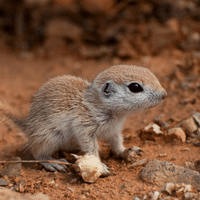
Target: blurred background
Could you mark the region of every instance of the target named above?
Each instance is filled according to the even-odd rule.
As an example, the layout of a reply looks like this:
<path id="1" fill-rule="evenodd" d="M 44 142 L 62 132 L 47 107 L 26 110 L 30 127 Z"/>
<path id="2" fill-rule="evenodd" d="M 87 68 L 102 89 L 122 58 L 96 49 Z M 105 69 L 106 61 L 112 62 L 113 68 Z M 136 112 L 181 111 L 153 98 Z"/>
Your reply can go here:
<path id="1" fill-rule="evenodd" d="M 116 57 L 122 59 L 128 59 L 140 56 L 149 55 L 157 55 L 175 49 L 187 52 L 200 50 L 200 0 L 0 0 L 0 39 L 1 45 L 5 45 L 14 50 L 21 51 L 33 50 L 37 52 L 37 56 L 48 57 L 64 55 L 71 53 L 86 58 L 98 58 Z"/>

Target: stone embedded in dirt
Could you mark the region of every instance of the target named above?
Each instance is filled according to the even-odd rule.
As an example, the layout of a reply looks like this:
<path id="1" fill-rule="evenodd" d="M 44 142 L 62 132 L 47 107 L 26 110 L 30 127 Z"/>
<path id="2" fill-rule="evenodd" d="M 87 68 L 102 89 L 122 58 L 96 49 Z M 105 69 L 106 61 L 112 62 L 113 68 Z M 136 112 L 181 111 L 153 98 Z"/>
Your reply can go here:
<path id="1" fill-rule="evenodd" d="M 186 185 L 184 191 L 184 193 L 189 192 L 193 191 L 192 190 L 192 186 L 190 185 Z"/>
<path id="2" fill-rule="evenodd" d="M 133 200 L 142 200 L 140 198 L 136 196 L 136 198 L 135 196 Z"/>
<path id="3" fill-rule="evenodd" d="M 178 183 L 176 184 L 168 182 L 159 192 L 157 191 L 150 191 L 142 197 L 146 200 L 152 199 L 157 200 L 157 199 L 162 200 L 170 200 L 187 199 L 191 199 L 196 198 L 194 199 L 199 199 L 200 195 L 200 193 L 194 193 L 197 190 L 193 190 L 191 185 L 187 185 L 183 183 Z M 196 195 L 194 197 L 193 193 L 194 194 Z M 167 195 L 169 196 L 164 196 Z"/>
<path id="4" fill-rule="evenodd" d="M 182 151 L 189 151 L 189 148 L 184 148 L 182 149 L 180 150 Z"/>
<path id="5" fill-rule="evenodd" d="M 128 167 L 131 168 L 135 168 L 133 167 L 143 166 L 147 164 L 148 163 L 148 159 L 143 159 L 138 161 L 137 161 L 133 163 Z"/>
<path id="6" fill-rule="evenodd" d="M 197 194 L 193 193 L 185 193 L 184 195 L 184 199 L 187 200 L 192 200 L 197 197 Z"/>
<path id="7" fill-rule="evenodd" d="M 152 194 L 151 199 L 153 200 L 157 200 L 159 197 L 160 193 L 157 191 L 156 191 Z"/>
<path id="8" fill-rule="evenodd" d="M 78 174 L 81 175 L 81 176 L 85 182 L 93 183 L 94 182 L 102 175 L 104 170 L 103 167 L 103 166 L 99 158 L 94 155 L 85 154 L 84 156 L 78 156 L 73 154 L 76 159 L 77 157 L 77 161 L 75 163 L 74 167 Z"/>
<path id="9" fill-rule="evenodd" d="M 161 157 L 166 157 L 167 155 L 167 153 L 161 153 L 163 154 L 159 154 L 156 156 Z"/>
<path id="10" fill-rule="evenodd" d="M 156 141 L 156 137 L 164 135 L 163 134 L 163 133 L 160 128 L 161 127 L 156 124 L 153 124 L 151 123 L 143 129 L 139 130 L 139 137 L 143 140 L 147 140 Z"/>
<path id="11" fill-rule="evenodd" d="M 196 188 L 196 189 L 200 189 L 200 175 L 198 172 L 190 170 L 187 169 L 173 164 L 165 161 L 160 161 L 155 159 L 151 161 L 142 169 L 141 175 L 142 179 L 150 183 L 156 184 L 159 185 L 164 184 L 168 182 L 177 183 L 182 183 L 189 184 Z"/>
<path id="12" fill-rule="evenodd" d="M 41 193 L 35 194 L 34 195 L 30 194 L 23 195 L 19 193 L 9 190 L 11 189 L 3 188 L 5 189 L 0 189 L 0 199 L 3 200 L 13 200 L 11 199 L 16 200 L 49 200 L 49 197 L 48 196 Z"/>
<path id="13" fill-rule="evenodd" d="M 167 182 L 161 190 L 162 193 L 166 193 L 171 195 L 172 193 L 175 189 L 175 184 L 170 182 L 168 184 Z"/>
<path id="14" fill-rule="evenodd" d="M 193 117 L 189 117 L 188 119 L 182 121 L 180 125 L 181 127 L 185 132 L 187 136 L 192 136 L 192 135 L 198 128 L 197 124 L 194 119 Z"/>
<path id="15" fill-rule="evenodd" d="M 5 186 L 9 185 L 10 182 L 8 182 L 10 181 L 2 178 L 0 178 L 0 186 Z"/>
<path id="16" fill-rule="evenodd" d="M 195 113 L 193 116 L 193 118 L 198 127 L 200 128 L 200 113 Z"/>
<path id="17" fill-rule="evenodd" d="M 150 124 L 143 129 L 146 131 L 152 131 L 156 133 L 157 134 L 162 134 L 164 133 L 160 130 L 160 126 L 159 126 L 156 124 Z"/>
<path id="18" fill-rule="evenodd" d="M 0 175 L 3 177 L 5 175 L 7 175 L 9 177 L 16 176 L 20 176 L 21 172 L 21 168 L 22 164 L 21 163 L 18 163 L 14 164 L 7 164 L 1 171 Z M 17 157 L 16 157 L 11 160 L 15 161 L 21 161 L 21 158 Z"/>
<path id="19" fill-rule="evenodd" d="M 173 128 L 169 129 L 167 134 L 169 135 L 167 136 L 171 136 L 181 140 L 183 142 L 187 141 L 186 140 L 186 135 L 182 128 L 178 127 L 179 128 Z"/>

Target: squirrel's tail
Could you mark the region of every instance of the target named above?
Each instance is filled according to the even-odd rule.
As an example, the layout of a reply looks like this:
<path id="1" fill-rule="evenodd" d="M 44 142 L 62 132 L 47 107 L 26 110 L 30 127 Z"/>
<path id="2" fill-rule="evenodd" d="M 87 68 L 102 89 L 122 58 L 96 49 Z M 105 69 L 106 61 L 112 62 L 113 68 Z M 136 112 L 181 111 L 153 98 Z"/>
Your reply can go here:
<path id="1" fill-rule="evenodd" d="M 3 102 L 0 101 L 0 124 L 5 124 L 7 127 L 12 128 L 16 127 L 16 126 L 22 130 L 23 131 L 25 131 L 26 127 L 25 123 L 19 118 L 15 115 L 12 109 L 7 103 Z"/>

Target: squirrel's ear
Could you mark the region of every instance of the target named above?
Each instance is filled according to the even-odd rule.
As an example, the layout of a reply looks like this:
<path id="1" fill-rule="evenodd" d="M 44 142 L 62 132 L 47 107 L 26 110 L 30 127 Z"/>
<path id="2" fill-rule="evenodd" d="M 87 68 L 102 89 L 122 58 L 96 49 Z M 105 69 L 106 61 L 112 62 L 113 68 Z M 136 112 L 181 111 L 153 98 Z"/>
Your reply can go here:
<path id="1" fill-rule="evenodd" d="M 104 95 L 109 96 L 110 96 L 111 92 L 111 84 L 108 82 L 107 82 L 103 84 L 102 91 Z"/>

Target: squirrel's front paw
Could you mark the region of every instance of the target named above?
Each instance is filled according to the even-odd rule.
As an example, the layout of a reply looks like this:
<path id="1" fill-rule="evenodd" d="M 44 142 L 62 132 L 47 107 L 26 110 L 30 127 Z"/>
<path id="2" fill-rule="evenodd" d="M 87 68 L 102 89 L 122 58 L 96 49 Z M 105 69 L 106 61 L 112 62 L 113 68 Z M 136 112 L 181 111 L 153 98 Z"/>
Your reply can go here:
<path id="1" fill-rule="evenodd" d="M 135 162 L 138 158 L 139 157 L 135 151 L 131 148 L 127 148 L 121 153 L 121 157 L 126 160 L 130 162 L 131 160 L 131 162 Z"/>

